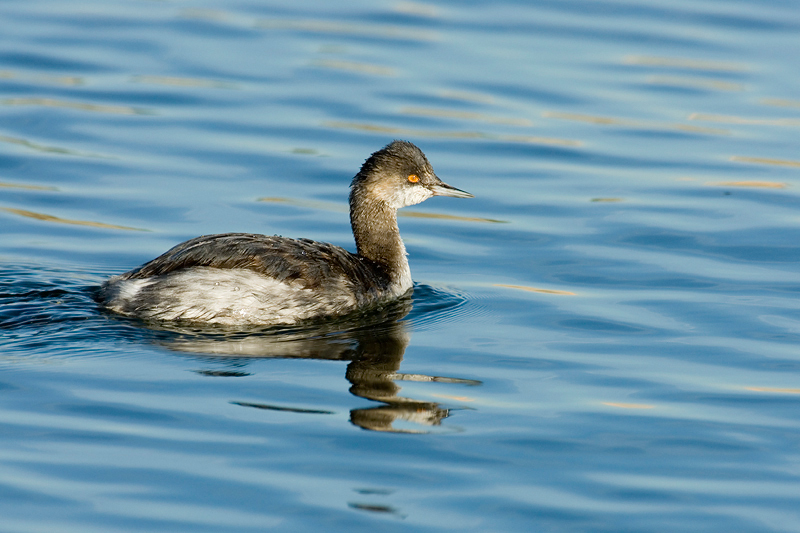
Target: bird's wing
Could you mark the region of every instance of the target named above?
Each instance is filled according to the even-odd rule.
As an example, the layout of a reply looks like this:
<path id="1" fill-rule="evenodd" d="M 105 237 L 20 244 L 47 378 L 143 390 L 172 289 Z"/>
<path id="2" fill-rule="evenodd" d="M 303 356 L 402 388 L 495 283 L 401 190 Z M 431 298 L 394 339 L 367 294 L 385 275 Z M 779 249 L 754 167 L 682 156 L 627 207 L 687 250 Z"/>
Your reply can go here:
<path id="1" fill-rule="evenodd" d="M 291 283 L 307 289 L 321 288 L 330 283 L 350 282 L 367 291 L 384 290 L 389 281 L 369 260 L 353 254 L 338 246 L 304 239 L 299 240 L 281 237 L 239 233 L 201 236 L 177 245 L 162 255 L 134 270 L 123 275 L 122 279 L 140 279 L 167 274 L 194 267 L 204 267 L 226 269 L 246 269 L 282 282 Z"/>

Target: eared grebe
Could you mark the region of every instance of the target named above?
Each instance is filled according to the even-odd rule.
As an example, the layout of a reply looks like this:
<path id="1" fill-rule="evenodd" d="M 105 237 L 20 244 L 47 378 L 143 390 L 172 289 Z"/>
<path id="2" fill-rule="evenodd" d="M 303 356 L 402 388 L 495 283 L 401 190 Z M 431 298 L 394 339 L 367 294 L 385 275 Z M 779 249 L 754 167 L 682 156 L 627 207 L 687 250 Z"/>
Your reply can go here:
<path id="1" fill-rule="evenodd" d="M 345 314 L 370 305 L 402 296 L 413 287 L 405 248 L 397 227 L 396 209 L 419 203 L 435 195 L 469 198 L 473 195 L 445 184 L 437 177 L 423 152 L 411 142 L 394 141 L 368 158 L 352 181 L 349 200 L 351 225 L 357 248 L 357 255 L 333 245 L 310 240 L 240 233 L 201 236 L 178 245 L 159 257 L 130 272 L 111 278 L 102 285 L 99 295 L 101 305 L 114 312 L 147 320 L 183 321 L 235 325 L 291 324 L 310 319 Z"/>

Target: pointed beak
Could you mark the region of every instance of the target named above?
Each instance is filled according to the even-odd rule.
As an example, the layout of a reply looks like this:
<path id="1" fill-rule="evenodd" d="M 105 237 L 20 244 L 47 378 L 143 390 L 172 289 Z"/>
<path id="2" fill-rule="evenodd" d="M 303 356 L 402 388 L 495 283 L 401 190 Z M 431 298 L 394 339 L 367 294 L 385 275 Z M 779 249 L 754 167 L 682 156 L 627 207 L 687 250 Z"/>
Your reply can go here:
<path id="1" fill-rule="evenodd" d="M 475 196 L 465 191 L 458 189 L 447 184 L 443 182 L 439 181 L 439 183 L 431 186 L 428 188 L 437 196 L 446 196 L 460 198 L 472 198 Z"/>

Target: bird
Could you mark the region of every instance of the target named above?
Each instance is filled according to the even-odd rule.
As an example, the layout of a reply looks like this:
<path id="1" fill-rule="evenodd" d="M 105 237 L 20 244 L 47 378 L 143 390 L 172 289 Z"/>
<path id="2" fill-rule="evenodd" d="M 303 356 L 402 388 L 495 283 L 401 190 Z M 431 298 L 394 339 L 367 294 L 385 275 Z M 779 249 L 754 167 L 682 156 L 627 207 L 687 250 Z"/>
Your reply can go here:
<path id="1" fill-rule="evenodd" d="M 346 315 L 397 299 L 411 292 L 413 285 L 406 250 L 397 225 L 397 210 L 437 196 L 472 198 L 472 194 L 448 185 L 438 178 L 424 153 L 412 142 L 396 140 L 370 155 L 352 180 L 349 197 L 350 220 L 357 251 L 352 253 L 341 247 L 308 239 L 245 233 L 230 233 L 200 236 L 177 245 L 158 257 L 129 272 L 109 278 L 101 285 L 98 295 L 99 305 L 111 312 L 147 321 L 216 324 L 227 326 L 255 326 L 288 325 Z"/>

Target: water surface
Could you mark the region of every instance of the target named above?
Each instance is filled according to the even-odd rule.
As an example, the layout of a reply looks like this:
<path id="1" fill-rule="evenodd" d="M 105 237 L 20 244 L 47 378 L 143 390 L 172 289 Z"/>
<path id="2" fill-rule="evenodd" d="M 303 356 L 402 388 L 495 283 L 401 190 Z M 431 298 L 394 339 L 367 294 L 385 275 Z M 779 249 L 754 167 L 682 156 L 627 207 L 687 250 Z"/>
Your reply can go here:
<path id="1" fill-rule="evenodd" d="M 797 93 L 800 15 L 794 2 L 463 2 L 305 3 L 9 0 L 0 11 L 0 295 L 0 530 L 7 531 L 666 531 L 800 531 L 800 365 L 799 242 L 800 97 Z M 472 200 L 438 198 L 403 211 L 400 222 L 416 284 L 413 297 L 367 317 L 309 327 L 242 331 L 152 327 L 107 315 L 94 304 L 93 291 L 107 276 L 131 269 L 183 240 L 202 234 L 241 231 L 313 238 L 353 249 L 346 204 L 348 182 L 368 155 L 394 138 L 412 140 L 425 151 L 442 180 L 475 194 Z"/>

